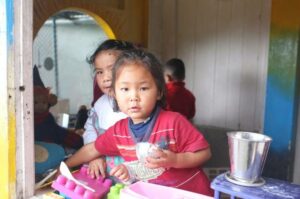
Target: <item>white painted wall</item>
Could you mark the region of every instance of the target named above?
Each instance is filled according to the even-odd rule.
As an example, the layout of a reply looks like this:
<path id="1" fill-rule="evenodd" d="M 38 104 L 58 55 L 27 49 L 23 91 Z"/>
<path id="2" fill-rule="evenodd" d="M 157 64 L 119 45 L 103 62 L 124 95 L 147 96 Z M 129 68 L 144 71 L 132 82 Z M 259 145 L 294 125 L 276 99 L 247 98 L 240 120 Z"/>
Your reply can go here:
<path id="1" fill-rule="evenodd" d="M 153 0 L 150 2 L 149 33 L 149 50 L 153 52 L 164 61 L 173 57 L 181 58 L 186 63 L 186 80 L 187 86 L 195 95 L 197 102 L 197 112 L 193 122 L 197 124 L 252 131 L 262 131 L 263 127 L 264 106 L 269 38 L 270 14 L 270 0 L 263 1 L 259 0 L 169 0 Z"/>
<path id="2" fill-rule="evenodd" d="M 57 22 L 57 37 L 58 65 L 59 99 L 69 99 L 70 103 L 70 113 L 76 113 L 81 105 L 85 105 L 90 106 L 92 100 L 93 82 L 92 69 L 86 61 L 86 58 L 91 55 L 101 42 L 108 38 L 98 25 L 89 23 L 85 24 L 61 23 Z M 55 70 L 47 71 L 43 65 L 45 57 L 52 57 L 54 60 L 54 51 L 53 28 L 52 24 L 45 24 L 38 33 L 34 41 L 33 64 L 42 65 L 39 69 L 41 77 L 46 87 L 52 87 L 52 92 L 56 93 L 55 78 Z"/>

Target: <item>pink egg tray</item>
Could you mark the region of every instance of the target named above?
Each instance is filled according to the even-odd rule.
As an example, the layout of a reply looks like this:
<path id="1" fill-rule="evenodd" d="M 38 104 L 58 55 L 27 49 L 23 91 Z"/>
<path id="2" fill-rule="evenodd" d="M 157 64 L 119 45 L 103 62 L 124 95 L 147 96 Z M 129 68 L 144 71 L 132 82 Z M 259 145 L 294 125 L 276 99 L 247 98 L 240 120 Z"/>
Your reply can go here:
<path id="1" fill-rule="evenodd" d="M 87 189 L 80 185 L 77 185 L 74 181 L 70 180 L 64 176 L 63 175 L 59 175 L 56 180 L 52 183 L 52 188 L 53 188 L 58 191 L 63 195 L 69 197 L 73 199 L 100 199 L 104 197 L 109 191 L 109 190 L 112 185 L 112 181 L 109 179 L 105 179 L 101 177 L 98 178 L 100 179 L 94 179 L 90 177 L 87 173 L 87 168 L 86 166 L 82 166 L 80 170 L 74 173 L 73 174 L 74 178 L 91 188 L 95 190 L 95 192 L 92 191 Z"/>

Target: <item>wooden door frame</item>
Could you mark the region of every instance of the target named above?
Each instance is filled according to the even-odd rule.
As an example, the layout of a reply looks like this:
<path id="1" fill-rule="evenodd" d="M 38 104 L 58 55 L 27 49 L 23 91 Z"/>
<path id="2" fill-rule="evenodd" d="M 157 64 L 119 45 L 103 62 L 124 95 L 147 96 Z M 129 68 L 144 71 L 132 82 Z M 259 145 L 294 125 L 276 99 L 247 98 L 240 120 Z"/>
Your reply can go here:
<path id="1" fill-rule="evenodd" d="M 4 44 L 1 47 L 1 51 L 3 50 L 5 57 L 0 63 L 1 71 L 1 80 L 0 93 L 2 99 L 0 103 L 1 105 L 0 126 L 2 130 L 0 140 L 2 146 L 0 152 L 2 168 L 0 173 L 1 175 L 0 198 L 28 198 L 34 195 L 34 174 L 33 115 L 32 72 L 32 32 L 33 0 L 6 0 L 1 2 L 0 9 L 5 19 L 0 21 L 3 32 L 1 34 L 1 40 Z"/>

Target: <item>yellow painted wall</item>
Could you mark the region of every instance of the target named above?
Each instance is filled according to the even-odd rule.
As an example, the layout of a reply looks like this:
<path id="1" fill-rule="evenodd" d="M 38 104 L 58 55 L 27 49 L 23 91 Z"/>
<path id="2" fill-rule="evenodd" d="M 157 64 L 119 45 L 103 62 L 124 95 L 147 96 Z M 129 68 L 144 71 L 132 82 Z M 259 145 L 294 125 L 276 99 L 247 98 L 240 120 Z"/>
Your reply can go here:
<path id="1" fill-rule="evenodd" d="M 300 11 L 299 13 L 300 5 L 300 1 L 298 0 L 272 0 L 271 20 L 271 23 L 281 27 L 284 28 L 298 28 L 300 24 Z"/>
<path id="2" fill-rule="evenodd" d="M 0 162 L 3 163 L 1 168 L 0 171 L 0 197 L 3 198 L 8 198 L 10 192 L 9 188 L 11 183 L 15 183 L 10 179 L 11 173 L 10 167 L 12 162 L 9 160 L 10 156 L 11 147 L 9 147 L 9 138 L 11 135 L 10 131 L 9 133 L 7 122 L 8 123 L 7 105 L 6 100 L 1 100 L 0 105 L 1 110 L 2 110 L 0 114 L 0 126 L 1 130 L 0 137 Z M 10 157 L 15 157 L 15 155 L 14 155 Z"/>
<path id="3" fill-rule="evenodd" d="M 15 152 L 16 147 L 15 130 L 15 118 L 14 113 L 9 113 L 7 120 L 5 118 L 1 118 L 0 125 L 1 130 L 0 145 L 0 160 L 1 164 L 0 175 L 0 198 L 9 198 L 14 192 L 15 194 L 16 177 Z M 6 126 L 5 122 L 8 122 L 8 128 L 2 128 Z"/>
<path id="4" fill-rule="evenodd" d="M 139 44 L 145 47 L 147 47 L 148 6 L 148 0 L 79 0 L 35 0 L 34 3 L 33 27 L 34 25 L 33 35 L 35 36 L 43 24 L 49 17 L 53 15 L 57 12 L 66 9 L 77 9 L 81 11 L 86 11 L 92 16 L 97 16 L 103 19 L 106 23 L 110 27 L 116 38 L 130 41 L 136 44 Z M 109 37 L 114 38 L 110 34 Z M 105 29 L 108 31 L 110 29 Z"/>

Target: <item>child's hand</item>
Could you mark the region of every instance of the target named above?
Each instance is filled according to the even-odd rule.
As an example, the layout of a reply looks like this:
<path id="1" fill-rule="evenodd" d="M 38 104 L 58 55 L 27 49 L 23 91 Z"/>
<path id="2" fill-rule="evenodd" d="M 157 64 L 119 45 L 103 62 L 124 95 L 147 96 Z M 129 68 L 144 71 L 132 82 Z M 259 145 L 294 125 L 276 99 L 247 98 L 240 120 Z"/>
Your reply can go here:
<path id="1" fill-rule="evenodd" d="M 104 179 L 106 176 L 106 162 L 105 157 L 101 157 L 99 158 L 98 158 L 94 160 L 93 160 L 89 163 L 88 174 L 93 178 L 99 178 L 100 174 Z"/>
<path id="2" fill-rule="evenodd" d="M 110 175 L 117 177 L 118 179 L 124 182 L 128 181 L 130 178 L 129 172 L 125 165 L 123 164 L 121 164 L 115 167 L 110 171 Z"/>
<path id="3" fill-rule="evenodd" d="M 81 136 L 84 134 L 85 130 L 83 129 L 77 129 L 73 131 L 75 132 L 75 133 Z"/>
<path id="4" fill-rule="evenodd" d="M 151 169 L 158 168 L 162 168 L 160 167 L 167 168 L 174 167 L 176 163 L 177 159 L 177 154 L 169 150 L 163 150 L 159 149 L 152 152 L 154 153 L 145 160 L 147 160 L 145 165 L 149 168 L 153 168 Z"/>

